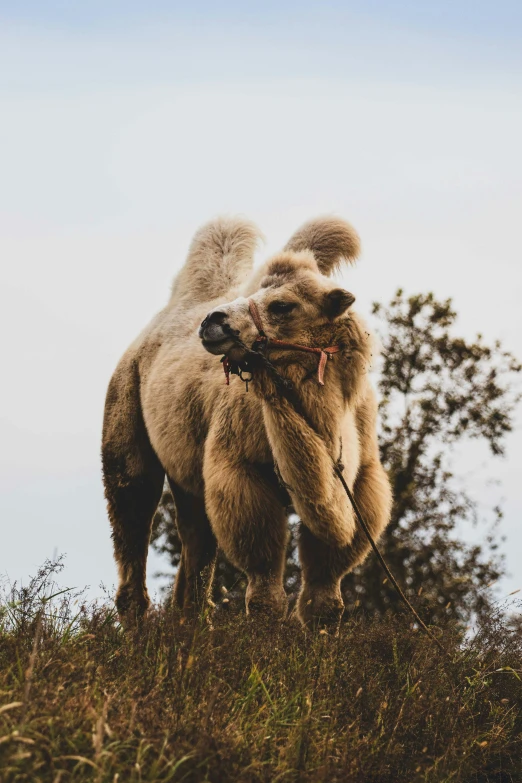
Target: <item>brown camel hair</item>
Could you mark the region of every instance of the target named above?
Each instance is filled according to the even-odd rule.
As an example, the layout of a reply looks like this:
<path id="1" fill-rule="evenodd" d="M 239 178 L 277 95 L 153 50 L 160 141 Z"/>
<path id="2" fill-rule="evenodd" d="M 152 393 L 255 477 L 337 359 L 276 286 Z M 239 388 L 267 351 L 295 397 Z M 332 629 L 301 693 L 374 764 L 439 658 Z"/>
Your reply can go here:
<path id="1" fill-rule="evenodd" d="M 368 376 L 373 342 L 363 322 L 351 307 L 355 298 L 328 277 L 342 261 L 353 262 L 359 252 L 359 237 L 349 224 L 335 217 L 312 219 L 294 234 L 283 251 L 253 271 L 253 256 L 260 234 L 254 225 L 240 218 L 219 218 L 203 227 L 194 238 L 185 265 L 174 282 L 170 301 L 124 354 L 109 384 L 105 412 L 102 449 L 104 480 L 120 582 L 116 602 L 122 619 L 141 617 L 149 603 L 145 580 L 147 554 L 152 520 L 166 476 L 174 497 L 182 554 L 174 591 L 176 602 L 190 615 L 209 597 L 217 546 L 247 577 L 246 612 L 264 612 L 284 618 L 287 604 L 283 581 L 288 528 L 286 509 L 289 499 L 300 518 L 299 555 L 303 572 L 297 613 L 304 624 L 337 623 L 344 609 L 340 588 L 342 576 L 365 558 L 369 547 L 331 465 L 342 449 L 344 475 L 376 540 L 390 519 L 391 495 L 389 483 L 379 459 L 376 432 L 377 401 Z M 246 346 L 252 345 L 258 333 L 247 304 L 253 299 L 269 337 L 312 347 L 341 346 L 327 362 L 324 387 L 317 382 L 317 355 L 270 346 L 266 354 L 279 373 L 292 382 L 304 418 L 276 388 L 272 375 L 257 368 L 249 393 L 236 375 L 226 387 L 219 354 L 241 362 L 245 352 L 230 335 L 235 333 Z M 279 485 L 276 469 L 286 486 Z"/>

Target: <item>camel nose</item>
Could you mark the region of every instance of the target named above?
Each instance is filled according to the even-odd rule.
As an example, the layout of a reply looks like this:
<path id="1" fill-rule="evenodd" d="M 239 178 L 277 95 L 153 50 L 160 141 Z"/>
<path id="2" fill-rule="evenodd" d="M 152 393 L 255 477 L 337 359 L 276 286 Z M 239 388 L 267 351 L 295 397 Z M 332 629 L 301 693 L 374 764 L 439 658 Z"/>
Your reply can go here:
<path id="1" fill-rule="evenodd" d="M 208 342 L 218 342 L 224 339 L 226 335 L 222 327 L 226 320 L 226 314 L 218 310 L 215 310 L 208 314 L 201 324 L 198 334 L 200 338 Z"/>
<path id="2" fill-rule="evenodd" d="M 226 314 L 223 312 L 218 310 L 214 310 L 206 316 L 204 320 L 201 325 L 204 328 L 212 323 L 222 325 L 226 319 Z"/>

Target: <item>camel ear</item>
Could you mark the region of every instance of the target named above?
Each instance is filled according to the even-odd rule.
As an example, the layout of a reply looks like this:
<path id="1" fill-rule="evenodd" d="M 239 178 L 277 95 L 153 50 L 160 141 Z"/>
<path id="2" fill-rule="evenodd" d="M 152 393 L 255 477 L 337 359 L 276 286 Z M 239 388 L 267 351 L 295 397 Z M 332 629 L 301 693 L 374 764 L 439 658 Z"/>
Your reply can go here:
<path id="1" fill-rule="evenodd" d="M 349 292 L 341 288 L 337 288 L 330 291 L 324 298 L 324 309 L 327 317 L 333 320 L 344 313 L 355 301 L 355 297 Z"/>
<path id="2" fill-rule="evenodd" d="M 294 234 L 285 247 L 285 250 L 296 251 L 311 250 L 316 259 L 320 272 L 325 275 L 329 275 L 340 266 L 343 260 L 349 263 L 353 263 L 360 253 L 360 239 L 354 228 L 348 223 L 336 217 L 329 216 L 314 219 L 306 223 Z"/>

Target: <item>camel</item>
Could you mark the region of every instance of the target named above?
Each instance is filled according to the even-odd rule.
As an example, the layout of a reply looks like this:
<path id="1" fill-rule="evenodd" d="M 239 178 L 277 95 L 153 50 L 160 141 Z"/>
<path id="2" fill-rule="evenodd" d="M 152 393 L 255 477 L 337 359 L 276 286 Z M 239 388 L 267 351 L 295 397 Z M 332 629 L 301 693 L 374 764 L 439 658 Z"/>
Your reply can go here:
<path id="1" fill-rule="evenodd" d="M 185 265 L 175 279 L 168 304 L 131 345 L 119 363 L 108 387 L 103 427 L 102 459 L 104 483 L 119 578 L 116 603 L 121 619 L 142 618 L 150 604 L 146 586 L 146 563 L 152 520 L 167 477 L 175 504 L 182 553 L 173 598 L 187 616 L 198 612 L 209 596 L 217 547 L 247 576 L 246 613 L 284 619 L 288 605 L 283 582 L 288 529 L 287 508 L 290 502 L 300 519 L 299 551 L 303 582 L 297 604 L 297 616 L 306 627 L 338 622 L 345 608 L 340 589 L 342 577 L 364 559 L 370 549 L 332 467 L 342 456 L 344 476 L 375 540 L 389 521 L 391 502 L 390 484 L 380 462 L 376 434 L 377 402 L 368 374 L 372 356 L 372 339 L 363 321 L 353 310 L 354 296 L 330 278 L 342 262 L 353 263 L 359 252 L 359 237 L 349 224 L 335 217 L 316 218 L 298 229 L 281 252 L 253 270 L 253 257 L 261 233 L 245 218 L 218 218 L 202 227 L 193 239 Z M 225 369 L 240 368 L 248 349 L 260 342 L 275 374 L 260 364 L 247 387 L 236 374 L 226 377 L 218 357 L 225 357 Z M 278 389 L 277 376 L 292 385 L 300 410 Z"/>

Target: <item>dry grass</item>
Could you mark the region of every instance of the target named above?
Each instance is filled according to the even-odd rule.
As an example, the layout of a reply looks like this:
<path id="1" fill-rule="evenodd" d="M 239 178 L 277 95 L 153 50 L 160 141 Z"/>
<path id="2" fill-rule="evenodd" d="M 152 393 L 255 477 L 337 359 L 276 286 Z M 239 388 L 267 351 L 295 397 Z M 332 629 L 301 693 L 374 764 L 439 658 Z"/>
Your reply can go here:
<path id="1" fill-rule="evenodd" d="M 413 630 L 404 614 L 377 620 L 351 614 L 337 638 L 322 634 L 307 634 L 294 625 L 254 626 L 241 615 L 218 611 L 192 625 L 183 623 L 171 610 L 155 608 L 139 636 L 123 635 L 110 604 L 87 607 L 69 591 L 53 597 L 53 566 L 48 565 L 25 590 L 12 590 L 0 607 L 0 780 L 53 782 L 202 781 L 344 781 L 371 783 L 429 781 L 522 782 L 522 648 L 520 637 L 506 631 L 500 616 L 493 618 L 472 641 L 464 642 L 455 629 L 445 628 L 441 638 L 451 657 L 447 661 L 428 639 Z"/>

